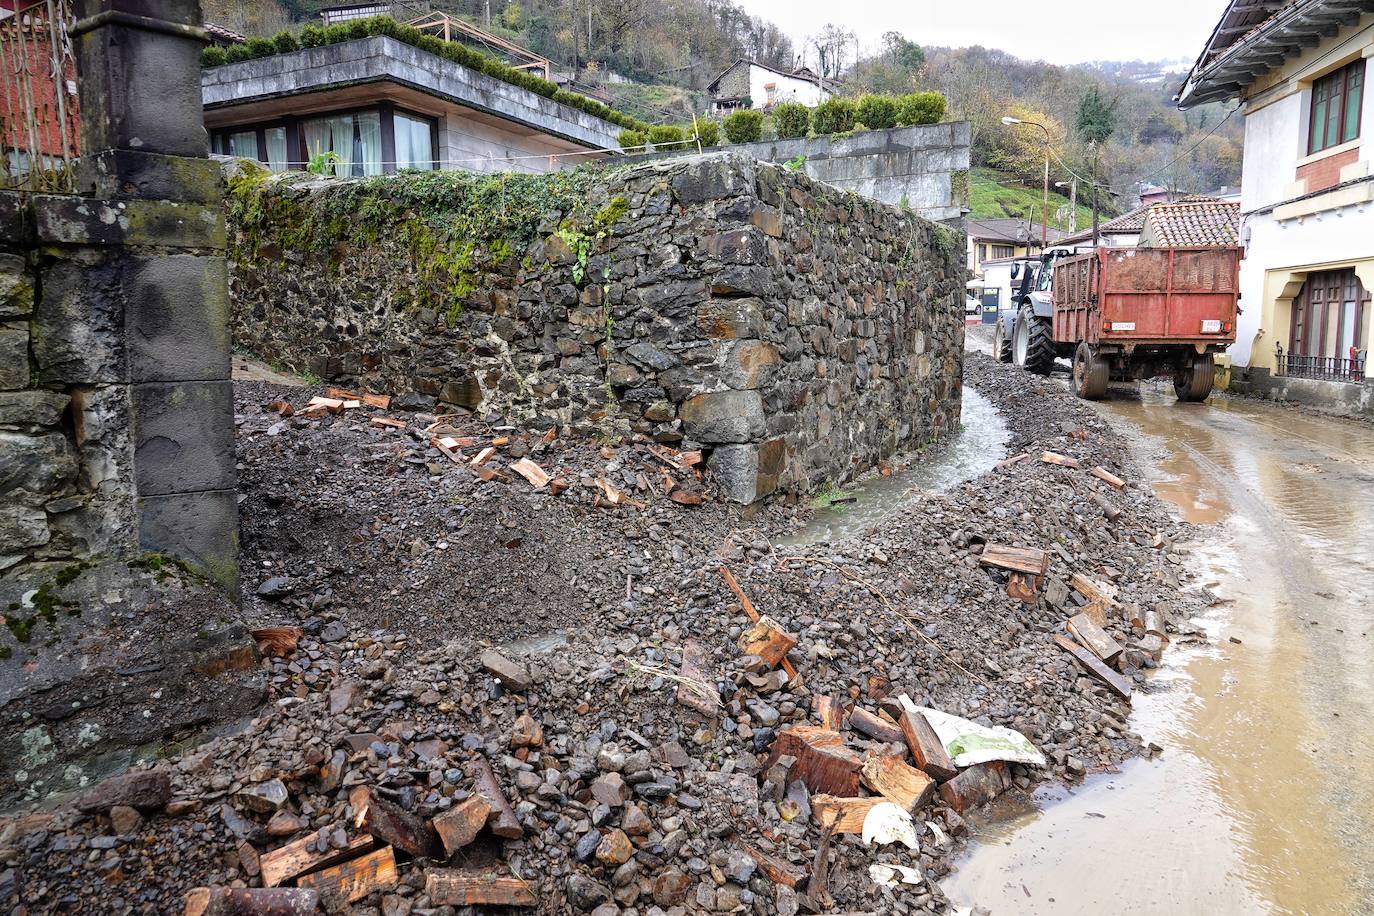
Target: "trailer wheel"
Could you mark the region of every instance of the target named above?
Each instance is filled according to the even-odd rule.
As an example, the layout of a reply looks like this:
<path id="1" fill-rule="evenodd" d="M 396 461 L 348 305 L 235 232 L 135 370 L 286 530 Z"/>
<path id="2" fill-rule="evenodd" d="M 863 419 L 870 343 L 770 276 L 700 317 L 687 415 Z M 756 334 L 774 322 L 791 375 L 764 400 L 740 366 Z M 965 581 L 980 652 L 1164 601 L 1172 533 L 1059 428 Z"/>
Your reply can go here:
<path id="1" fill-rule="evenodd" d="M 1017 318 L 1013 347 L 1013 363 L 1027 371 L 1043 375 L 1049 375 L 1054 365 L 1055 353 L 1051 322 L 1037 317 L 1028 303 L 1022 307 Z"/>
<path id="2" fill-rule="evenodd" d="M 996 323 L 993 348 L 993 355 L 996 362 L 1009 364 L 1012 360 L 1012 344 L 1006 333 L 1003 319 L 999 317 Z"/>
<path id="3" fill-rule="evenodd" d="M 1079 398 L 1096 401 L 1105 395 L 1108 383 L 1109 367 L 1107 361 L 1101 358 L 1087 342 L 1080 342 L 1075 350 L 1072 375 L 1072 389 Z"/>
<path id="4" fill-rule="evenodd" d="M 1215 375 L 1214 361 L 1211 354 L 1200 354 L 1195 357 L 1190 367 L 1183 367 L 1176 370 L 1174 381 L 1174 387 L 1178 400 L 1186 402 L 1202 402 L 1212 393 Z"/>

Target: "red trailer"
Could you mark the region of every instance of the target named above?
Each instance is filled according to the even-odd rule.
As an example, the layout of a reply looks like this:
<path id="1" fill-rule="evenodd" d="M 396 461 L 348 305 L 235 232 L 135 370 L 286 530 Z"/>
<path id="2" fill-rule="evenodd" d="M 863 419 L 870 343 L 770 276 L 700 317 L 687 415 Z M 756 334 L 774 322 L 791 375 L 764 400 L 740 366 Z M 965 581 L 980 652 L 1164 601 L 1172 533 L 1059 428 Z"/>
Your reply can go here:
<path id="1" fill-rule="evenodd" d="M 1057 260 L 1053 266 L 1053 338 L 1057 354 L 1073 358 L 1073 388 L 1080 397 L 1095 399 L 1104 396 L 1109 380 L 1133 380 L 1172 375 L 1179 400 L 1201 401 L 1210 394 L 1214 379 L 1213 356 L 1234 342 L 1239 295 L 1238 274 L 1242 249 L 1236 248 L 1105 248 Z"/>

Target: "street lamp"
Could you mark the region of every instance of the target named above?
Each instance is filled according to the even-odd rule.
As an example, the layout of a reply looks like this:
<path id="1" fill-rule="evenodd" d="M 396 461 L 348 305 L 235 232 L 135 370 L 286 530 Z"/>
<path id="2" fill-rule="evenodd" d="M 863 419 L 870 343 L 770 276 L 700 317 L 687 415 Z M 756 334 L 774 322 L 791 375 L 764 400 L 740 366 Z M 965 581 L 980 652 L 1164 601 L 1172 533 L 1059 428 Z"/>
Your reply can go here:
<path id="1" fill-rule="evenodd" d="M 1042 210 L 1042 254 L 1047 248 L 1047 222 L 1049 175 L 1050 149 L 1052 141 L 1051 135 L 1045 126 L 1037 122 L 1029 121 L 1010 116 L 1004 116 L 1000 119 L 1004 125 L 1011 126 L 1025 124 L 1039 128 L 1044 133 L 1046 142 Z"/>

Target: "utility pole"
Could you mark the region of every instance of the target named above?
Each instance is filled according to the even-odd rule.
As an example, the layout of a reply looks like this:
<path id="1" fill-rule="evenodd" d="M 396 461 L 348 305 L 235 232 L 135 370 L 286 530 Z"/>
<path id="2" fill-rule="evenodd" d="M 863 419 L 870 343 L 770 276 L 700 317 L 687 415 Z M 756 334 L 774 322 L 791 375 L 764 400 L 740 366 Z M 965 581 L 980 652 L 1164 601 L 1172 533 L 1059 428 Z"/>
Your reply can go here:
<path id="1" fill-rule="evenodd" d="M 1092 226 L 1093 246 L 1096 250 L 1099 245 L 1098 181 L 1098 145 L 1094 142 L 1092 146 L 1093 153 L 1092 198 Z"/>

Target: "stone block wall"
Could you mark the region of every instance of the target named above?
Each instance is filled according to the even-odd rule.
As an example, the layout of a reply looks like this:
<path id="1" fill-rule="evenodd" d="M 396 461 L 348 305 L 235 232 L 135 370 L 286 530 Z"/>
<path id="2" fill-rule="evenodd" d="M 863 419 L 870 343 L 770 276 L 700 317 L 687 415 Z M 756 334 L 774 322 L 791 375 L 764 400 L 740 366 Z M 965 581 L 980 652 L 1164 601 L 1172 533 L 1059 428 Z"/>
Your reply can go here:
<path id="1" fill-rule="evenodd" d="M 962 242 L 958 234 L 917 216 L 746 157 L 717 153 L 586 174 L 574 205 L 532 213 L 529 227 L 505 225 L 506 237 L 462 237 L 460 230 L 416 230 L 417 208 L 382 204 L 409 200 L 405 176 L 357 182 L 259 179 L 250 193 L 236 177 L 230 229 L 232 328 L 236 346 L 328 381 L 371 388 L 540 427 L 557 424 L 590 434 L 637 435 L 676 445 L 703 447 L 726 495 L 741 502 L 848 479 L 888 456 L 926 443 L 958 426 L 963 339 Z M 463 226 L 475 218 L 463 207 Z"/>

